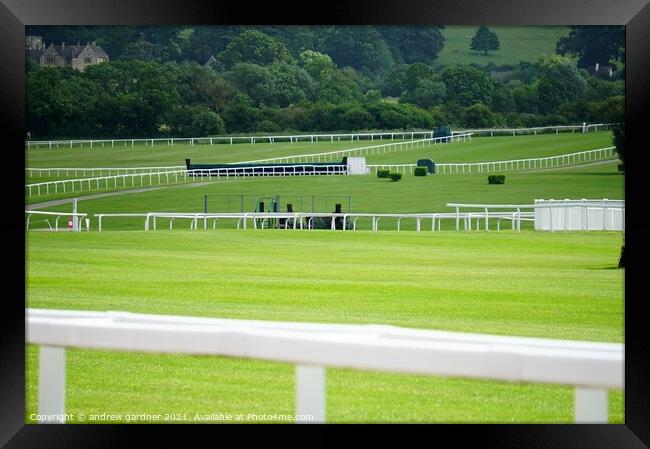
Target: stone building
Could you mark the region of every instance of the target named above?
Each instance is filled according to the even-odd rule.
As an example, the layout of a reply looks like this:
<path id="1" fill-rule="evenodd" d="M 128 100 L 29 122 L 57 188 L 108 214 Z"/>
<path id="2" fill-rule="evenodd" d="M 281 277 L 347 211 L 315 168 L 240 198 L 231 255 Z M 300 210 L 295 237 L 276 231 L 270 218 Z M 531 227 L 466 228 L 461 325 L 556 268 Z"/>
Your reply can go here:
<path id="1" fill-rule="evenodd" d="M 40 36 L 26 36 L 26 56 L 39 65 L 44 66 L 49 66 L 70 67 L 76 70 L 83 71 L 87 66 L 107 62 L 109 58 L 105 51 L 93 41 L 85 44 L 67 45 L 63 42 L 59 45 L 51 43 L 47 47 Z"/>

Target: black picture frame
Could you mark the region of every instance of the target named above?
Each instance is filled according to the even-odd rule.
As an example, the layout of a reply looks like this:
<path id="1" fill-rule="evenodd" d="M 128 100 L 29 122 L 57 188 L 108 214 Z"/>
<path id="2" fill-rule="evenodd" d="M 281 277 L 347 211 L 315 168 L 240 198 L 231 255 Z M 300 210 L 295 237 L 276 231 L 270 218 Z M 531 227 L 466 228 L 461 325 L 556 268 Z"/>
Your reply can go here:
<path id="1" fill-rule="evenodd" d="M 264 437 L 283 432 L 282 445 L 301 441 L 304 432 L 317 433 L 319 443 L 338 443 L 340 438 L 329 433 L 341 426 L 259 426 L 254 433 L 237 426 L 232 426 L 34 425 L 25 425 L 25 359 L 24 304 L 18 295 L 25 292 L 24 265 L 16 263 L 17 254 L 25 253 L 24 223 L 21 219 L 24 208 L 24 174 L 25 96 L 24 25 L 132 25 L 233 24 L 319 24 L 550 25 L 626 25 L 626 163 L 625 198 L 628 205 L 626 217 L 626 246 L 628 250 L 625 278 L 625 425 L 470 425 L 402 426 L 362 426 L 374 438 L 383 439 L 397 430 L 407 430 L 412 444 L 419 437 L 432 444 L 450 439 L 458 445 L 510 448 L 643 448 L 650 443 L 650 333 L 644 308 L 644 257 L 648 239 L 643 214 L 636 211 L 643 207 L 648 175 L 644 176 L 644 116 L 650 115 L 650 6 L 647 0 L 502 0 L 487 2 L 483 0 L 400 0 L 303 3 L 303 8 L 289 2 L 270 2 L 262 3 L 165 0 L 0 0 L 0 122 L 5 130 L 1 145 L 11 177 L 4 187 L 5 220 L 0 221 L 5 245 L 4 259 L 12 273 L 6 277 L 2 319 L 0 397 L 0 444 L 6 447 L 118 447 L 134 445 L 134 436 L 168 439 L 172 433 L 192 431 L 197 444 L 202 437 L 223 439 L 227 433 L 236 432 L 239 444 L 245 443 L 253 434 Z"/>

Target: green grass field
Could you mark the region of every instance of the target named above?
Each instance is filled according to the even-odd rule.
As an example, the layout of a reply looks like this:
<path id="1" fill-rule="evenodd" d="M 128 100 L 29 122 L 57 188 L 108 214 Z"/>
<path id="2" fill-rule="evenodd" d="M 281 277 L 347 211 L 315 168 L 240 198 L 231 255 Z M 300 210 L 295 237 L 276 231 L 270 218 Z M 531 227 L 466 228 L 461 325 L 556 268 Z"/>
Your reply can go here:
<path id="1" fill-rule="evenodd" d="M 378 193 L 390 197 L 395 193 L 405 193 L 406 197 L 396 201 L 389 198 L 378 209 L 375 200 L 370 205 L 375 208 L 370 211 L 388 211 L 411 212 L 431 211 L 431 191 L 418 189 L 418 186 L 431 186 L 446 196 L 448 187 L 462 191 L 469 188 L 468 194 L 482 194 L 475 189 L 482 184 L 483 175 L 473 178 L 472 183 L 452 179 L 443 181 L 435 177 L 407 181 L 408 174 L 399 184 L 392 187 L 355 177 L 316 178 L 270 179 L 263 180 L 255 179 L 221 182 L 214 186 L 207 187 L 204 193 L 243 194 L 258 194 L 263 197 L 268 194 L 293 193 L 301 195 L 352 195 L 360 200 L 358 211 L 369 211 L 366 207 L 366 198 Z M 534 136 L 500 137 L 482 137 L 463 142 L 428 146 L 383 154 L 367 155 L 368 164 L 412 164 L 423 158 L 432 159 L 438 163 L 451 162 L 475 162 L 543 157 L 611 146 L 611 132 L 596 132 L 585 134 L 550 134 Z M 52 154 L 38 151 L 28 154 L 35 167 L 60 166 L 85 167 L 147 165 L 146 161 L 149 156 L 153 159 L 148 165 L 175 165 L 183 161 L 181 150 L 177 148 L 161 147 L 157 149 L 138 147 L 128 155 L 134 158 L 121 159 L 123 154 L 110 149 L 86 153 L 81 149 L 65 150 L 55 155 L 61 159 L 51 161 Z M 272 157 L 287 156 L 304 152 L 305 146 L 258 144 L 257 149 Z M 71 193 L 65 193 L 36 195 L 25 198 L 28 204 L 38 203 L 59 198 L 73 197 L 87 194 Z M 167 205 L 176 207 L 173 192 L 166 188 L 161 194 Z M 60 176 L 29 178 L 28 183 L 75 177 L 71 175 L 65 176 L 62 172 Z M 211 160 L 202 149 L 204 162 L 223 162 L 215 155 Z M 539 193 L 566 196 L 561 185 L 557 185 L 559 193 L 543 191 Z M 426 209 L 410 207 L 415 203 L 423 204 Z M 585 195 L 592 195 L 588 181 Z M 447 204 L 443 201 L 435 202 L 436 208 Z M 353 148 L 359 144 L 346 146 L 338 149 Z M 325 143 L 316 143 L 321 149 L 325 147 Z M 106 190 L 102 188 L 88 193 L 95 193 Z M 521 174 L 514 173 L 510 175 L 516 179 Z M 586 178 L 575 178 L 581 184 Z M 526 183 L 526 191 L 531 193 L 530 187 Z M 187 151 L 198 151 L 187 146 Z M 400 187 L 407 183 L 412 188 Z M 248 153 L 241 153 L 239 157 L 245 157 Z M 188 192 L 187 188 L 180 188 L 182 192 Z M 605 188 L 606 195 L 613 195 Z M 157 185 L 157 180 L 153 178 L 153 185 Z M 542 196 L 530 197 L 529 201 Z M 193 199 L 187 204 L 196 204 Z M 381 191 L 374 190 L 378 185 Z M 612 165 L 614 173 L 617 166 Z M 149 184 L 145 179 L 144 187 Z M 508 186 L 502 190 L 511 190 Z M 136 199 L 133 204 L 140 204 Z M 598 180 L 592 179 L 598 185 Z M 369 186 L 369 191 L 363 186 Z"/>
<path id="2" fill-rule="evenodd" d="M 381 219 L 381 232 L 368 232 L 369 222 L 359 221 L 360 232 L 255 230 L 235 230 L 233 223 L 221 223 L 219 229 L 188 231 L 188 221 L 177 221 L 172 232 L 166 230 L 168 222 L 160 220 L 158 232 L 143 232 L 143 219 L 107 219 L 102 226 L 109 232 L 67 233 L 29 232 L 26 237 L 26 305 L 34 308 L 106 310 L 229 318 L 342 323 L 372 323 L 441 330 L 623 343 L 623 271 L 616 268 L 623 235 L 619 232 L 535 233 L 527 222 L 522 232 L 395 232 L 396 220 Z M 599 164 L 507 174 L 505 185 L 488 185 L 486 174 L 416 177 L 408 174 L 396 183 L 370 176 L 269 177 L 169 186 L 156 190 L 79 200 L 79 211 L 91 214 L 91 230 L 97 229 L 93 213 L 173 212 L 202 211 L 207 193 L 209 212 L 225 211 L 224 195 L 231 195 L 236 210 L 238 195 L 266 197 L 279 194 L 296 209 L 301 194 L 309 211 L 311 195 L 330 196 L 329 204 L 317 203 L 318 210 L 330 210 L 349 195 L 354 212 L 452 212 L 445 204 L 453 202 L 530 204 L 535 198 L 624 198 L 624 175 L 616 170 L 617 160 Z M 279 414 L 294 414 L 294 369 L 293 365 L 232 358 L 118 353 L 72 349 L 67 352 L 67 411 L 73 413 L 153 414 L 184 413 L 188 420 L 213 413 L 243 414 Z M 525 384 L 328 369 L 328 422 L 573 422 L 573 388 L 554 385 Z M 468 142 L 371 157 L 368 162 L 411 163 L 428 156 L 439 162 L 498 160 L 566 153 L 611 145 L 611 133 L 481 138 Z M 186 157 L 205 162 L 221 162 L 213 157 L 218 148 L 148 148 L 121 150 L 38 150 L 27 153 L 28 166 L 133 166 L 176 165 Z M 232 160 L 255 159 L 248 150 L 270 157 L 294 154 L 310 147 L 315 152 L 351 147 L 350 142 L 329 147 L 325 144 L 233 146 Z M 37 408 L 37 347 L 27 345 L 26 422 Z M 623 423 L 623 391 L 610 391 L 610 422 Z M 70 203 L 40 210 L 71 211 Z M 414 223 L 404 220 L 402 230 L 414 229 Z M 32 203 L 62 197 L 53 196 L 28 200 Z M 37 220 L 31 224 L 39 229 L 47 225 Z M 448 220 L 442 230 L 456 226 Z"/>
<path id="3" fill-rule="evenodd" d="M 350 142 L 280 143 L 270 144 L 266 143 L 229 145 L 198 145 L 176 144 L 173 148 L 166 145 L 150 147 L 139 145 L 132 148 L 63 149 L 33 149 L 26 152 L 26 167 L 40 168 L 57 167 L 117 167 L 184 166 L 186 157 L 197 163 L 223 163 L 335 151 L 391 143 L 385 140 L 365 141 Z M 568 133 L 519 136 L 475 137 L 471 141 L 402 150 L 385 154 L 367 156 L 368 163 L 414 163 L 420 157 L 432 158 L 440 162 L 475 162 L 492 160 L 550 156 L 576 151 L 612 146 L 611 132 L 601 131 L 590 133 Z M 28 178 L 28 183 L 85 176 L 62 173 L 58 176 L 35 176 Z"/>
<path id="4" fill-rule="evenodd" d="M 507 174 L 505 185 L 488 185 L 486 174 L 456 175 L 441 175 L 422 177 L 406 175 L 397 183 L 371 176 L 338 176 L 251 178 L 181 186 L 173 186 L 149 192 L 133 193 L 79 201 L 79 210 L 88 214 L 109 213 L 178 212 L 202 212 L 204 208 L 204 195 L 208 194 L 208 212 L 240 212 L 240 195 L 245 195 L 245 212 L 254 210 L 254 197 L 280 196 L 281 210 L 285 210 L 287 202 L 292 203 L 295 211 L 311 211 L 311 196 L 330 197 L 326 206 L 324 198 L 316 201 L 316 211 L 333 211 L 335 202 L 340 202 L 347 211 L 347 196 L 351 198 L 351 209 L 355 212 L 410 213 L 443 212 L 454 212 L 446 203 L 523 204 L 532 204 L 534 199 L 595 198 L 622 199 L 624 195 L 624 175 L 616 170 L 617 161 L 599 165 Z M 114 218 L 104 220 L 103 228 L 107 230 L 143 230 L 143 218 Z M 382 219 L 381 229 L 396 229 L 396 219 Z M 71 206 L 66 204 L 40 210 L 71 211 Z M 370 229 L 370 219 L 359 219 L 358 229 Z M 414 220 L 404 220 L 400 229 L 415 229 Z M 188 228 L 188 221 L 175 221 L 175 228 Z M 449 220 L 443 223 L 443 229 L 452 229 L 456 224 Z M 234 228 L 235 222 L 222 221 L 218 226 Z M 168 221 L 160 219 L 159 230 L 168 227 Z M 45 223 L 34 222 L 30 227 L 45 227 Z M 96 230 L 96 220 L 92 216 L 91 227 Z M 529 222 L 521 225 L 530 228 Z M 426 221 L 424 228 L 431 225 Z M 300 195 L 303 203 L 300 208 Z"/>
<path id="5" fill-rule="evenodd" d="M 623 342 L 623 273 L 615 269 L 622 236 L 618 233 L 436 233 L 356 233 L 256 231 L 126 232 L 76 234 L 30 233 L 27 240 L 27 306 L 38 308 L 109 310 L 232 318 L 351 323 L 379 323 L 410 327 L 484 333 L 617 342 Z M 128 354 L 71 350 L 68 359 L 67 410 L 72 413 L 188 413 L 293 413 L 293 369 L 292 365 L 222 358 Z M 332 422 L 570 422 L 572 418 L 572 388 L 556 386 L 532 385 L 359 372 L 331 368 L 328 372 L 328 420 Z M 37 363 L 35 347 L 28 348 L 27 416 L 35 412 Z M 622 422 L 622 392 L 611 392 L 610 421 Z"/>
<path id="6" fill-rule="evenodd" d="M 326 142 L 278 142 L 273 144 L 265 143 L 243 143 L 232 145 L 225 144 L 205 145 L 193 145 L 176 143 L 173 147 L 165 144 L 157 144 L 153 147 L 140 144 L 133 147 L 97 148 L 87 148 L 31 149 L 26 151 L 26 167 L 42 168 L 53 167 L 135 167 L 185 165 L 185 159 L 190 158 L 193 162 L 200 163 L 221 162 L 226 163 L 302 154 L 320 153 L 381 144 L 390 143 L 390 140 L 361 140 L 352 142 L 348 139 L 344 141 Z M 391 142 L 400 142 L 403 140 L 396 139 Z"/>
<path id="7" fill-rule="evenodd" d="M 421 158 L 432 159 L 437 163 L 476 162 L 507 160 L 546 157 L 593 149 L 609 147 L 613 146 L 611 132 L 604 131 L 584 134 L 573 134 L 569 133 L 559 134 L 529 135 L 513 137 L 509 136 L 481 137 L 476 137 L 469 141 L 420 147 L 403 151 L 367 156 L 367 164 L 414 164 Z"/>
<path id="8" fill-rule="evenodd" d="M 562 26 L 527 26 L 523 27 L 509 26 L 492 26 L 488 24 L 490 30 L 496 32 L 500 45 L 500 50 L 493 52 L 489 52 L 486 57 L 483 53 L 470 50 L 471 40 L 479 26 L 449 26 L 444 29 L 445 44 L 435 63 L 441 65 L 476 63 L 483 65 L 493 62 L 498 65 L 519 63 L 520 61 L 533 62 L 542 55 L 555 55 L 556 42 L 561 37 L 568 36 L 570 28 Z"/>

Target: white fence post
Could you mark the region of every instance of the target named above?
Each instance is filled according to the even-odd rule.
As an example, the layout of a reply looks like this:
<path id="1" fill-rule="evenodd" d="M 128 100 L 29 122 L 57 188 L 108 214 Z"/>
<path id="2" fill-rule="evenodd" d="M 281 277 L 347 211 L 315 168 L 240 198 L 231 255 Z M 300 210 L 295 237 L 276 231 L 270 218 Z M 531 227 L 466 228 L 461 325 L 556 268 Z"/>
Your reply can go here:
<path id="1" fill-rule="evenodd" d="M 326 385 L 325 368 L 321 366 L 314 366 L 296 365 L 296 415 L 310 415 L 312 420 L 303 419 L 295 421 L 299 423 L 324 423 L 326 414 Z"/>
<path id="2" fill-rule="evenodd" d="M 65 405 L 65 347 L 41 346 L 40 350 L 39 371 L 39 406 L 38 413 L 41 419 L 39 422 L 44 423 L 64 423 Z"/>
<path id="3" fill-rule="evenodd" d="M 608 423 L 608 389 L 599 388 L 575 387 L 575 402 L 574 406 L 575 412 L 575 423 Z"/>

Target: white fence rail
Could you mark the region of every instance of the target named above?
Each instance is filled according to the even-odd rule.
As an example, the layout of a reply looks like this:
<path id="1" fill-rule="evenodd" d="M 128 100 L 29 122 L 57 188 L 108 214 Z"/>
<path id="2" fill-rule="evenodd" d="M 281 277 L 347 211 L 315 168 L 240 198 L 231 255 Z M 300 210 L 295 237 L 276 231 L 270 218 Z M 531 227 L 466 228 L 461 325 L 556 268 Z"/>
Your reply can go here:
<path id="1" fill-rule="evenodd" d="M 158 219 L 169 219 L 169 230 L 173 229 L 174 221 L 189 220 L 189 230 L 198 229 L 200 224 L 203 229 L 215 229 L 219 221 L 230 220 L 235 222 L 237 229 L 268 229 L 276 223 L 276 228 L 285 229 L 315 229 L 314 218 L 321 218 L 329 220 L 330 229 L 357 230 L 357 223 L 359 219 L 369 219 L 372 231 L 380 231 L 380 221 L 394 220 L 396 228 L 400 232 L 402 220 L 409 220 L 415 223 L 416 231 L 423 231 L 425 221 L 431 220 L 431 231 L 441 230 L 443 220 L 456 221 L 457 230 L 461 221 L 465 230 L 472 230 L 472 219 L 477 221 L 475 229 L 479 230 L 478 221 L 485 218 L 481 212 L 458 212 L 454 213 L 347 213 L 281 212 L 276 213 L 266 212 L 221 213 L 179 212 L 117 213 L 102 213 L 93 215 L 98 219 L 98 232 L 103 230 L 102 224 L 105 217 L 144 217 L 144 231 L 158 230 Z M 513 230 L 519 230 L 521 220 L 532 220 L 532 213 L 518 212 L 490 212 L 487 217 L 497 221 L 497 229 L 499 230 L 501 221 L 506 220 L 511 222 Z"/>
<path id="2" fill-rule="evenodd" d="M 90 224 L 89 219 L 87 219 L 87 213 L 76 213 L 54 212 L 45 211 L 25 210 L 26 218 L 26 231 L 29 231 L 32 216 L 48 216 L 55 217 L 55 227 L 52 228 L 49 221 L 45 220 L 50 230 L 59 231 L 59 227 L 58 225 L 60 217 L 68 217 L 74 222 L 69 224 L 67 229 L 81 231 L 85 221 L 86 229 L 89 232 Z M 75 228 L 74 221 L 80 222 L 79 226 Z"/>
<path id="3" fill-rule="evenodd" d="M 536 134 L 568 132 L 574 133 L 578 131 L 582 133 L 592 132 L 610 129 L 615 124 L 611 123 L 603 124 L 563 125 L 526 128 L 503 128 L 481 129 L 472 129 L 453 131 L 453 133 L 462 133 L 471 132 L 480 135 L 489 135 L 492 137 L 496 135 L 510 135 L 514 136 L 518 134 Z"/>
<path id="4" fill-rule="evenodd" d="M 339 141 L 369 140 L 400 139 L 433 138 L 434 131 L 385 131 L 361 133 L 300 134 L 296 135 L 239 136 L 188 137 L 180 138 L 101 139 L 48 140 L 32 141 L 25 141 L 27 149 L 38 148 L 71 148 L 75 147 L 84 148 L 127 147 L 132 147 L 136 144 L 144 144 L 148 146 L 163 145 L 172 146 L 176 143 L 184 143 L 192 145 L 206 145 L 248 143 L 300 142 Z M 578 129 L 582 132 L 596 131 L 602 129 L 608 129 L 613 124 L 593 124 L 589 125 L 567 125 L 526 128 L 501 128 L 452 131 L 452 134 L 462 134 L 470 132 L 484 134 L 534 134 L 546 132 L 574 132 Z"/>
<path id="5" fill-rule="evenodd" d="M 461 174 L 507 172 L 526 170 L 535 170 L 582 164 L 592 162 L 616 158 L 615 147 L 602 148 L 546 157 L 499 161 L 456 163 L 435 163 L 435 174 Z M 412 173 L 417 164 L 373 164 L 368 166 L 371 172 L 377 173 L 378 170 L 384 169 L 404 173 Z"/>
<path id="6" fill-rule="evenodd" d="M 582 230 L 588 231 L 597 230 L 612 230 L 623 231 L 625 226 L 625 200 L 611 200 L 607 199 L 595 200 L 584 199 L 578 200 L 552 200 L 535 199 L 535 230 L 549 231 Z"/>
<path id="7" fill-rule="evenodd" d="M 243 177 L 274 176 L 305 176 L 331 174 L 346 174 L 347 166 L 336 164 L 326 167 L 327 173 L 318 172 L 324 167 L 310 164 L 300 164 L 298 165 L 275 166 L 273 172 L 255 172 L 255 166 L 247 167 L 230 167 L 224 168 L 183 170 L 140 173 L 88 178 L 67 179 L 30 184 L 25 185 L 25 193 L 28 197 L 62 193 L 126 189 L 187 182 L 192 181 L 209 181 L 216 177 L 217 180 Z"/>
<path id="8" fill-rule="evenodd" d="M 91 139 L 57 140 L 26 141 L 26 149 L 46 148 L 50 149 L 63 148 L 99 148 L 132 147 L 138 144 L 145 144 L 145 146 L 170 146 L 181 143 L 192 145 L 209 145 L 247 143 L 253 144 L 258 143 L 266 143 L 287 142 L 291 143 L 306 142 L 312 143 L 325 141 L 336 142 L 343 141 L 412 139 L 420 138 L 433 138 L 434 132 L 430 131 L 389 131 L 358 133 L 303 134 L 291 135 L 245 136 L 225 136 L 203 137 L 168 138 L 114 139 Z"/>
<path id="9" fill-rule="evenodd" d="M 185 166 L 168 166 L 164 167 L 82 167 L 67 167 L 45 168 L 25 168 L 26 174 L 30 177 L 38 176 L 39 177 L 80 176 L 83 177 L 97 177 L 118 175 L 127 174 L 156 174 L 177 171 L 186 168 Z"/>
<path id="10" fill-rule="evenodd" d="M 324 422 L 327 416 L 325 367 L 329 367 L 498 381 L 565 385 L 575 387 L 574 415 L 576 422 L 608 423 L 608 390 L 624 388 L 624 346 L 619 344 L 487 335 L 412 329 L 381 325 L 350 325 L 259 321 L 139 314 L 120 312 L 97 312 L 26 309 L 26 338 L 28 343 L 40 345 L 38 415 L 45 419 L 54 416 L 62 423 L 65 412 L 66 371 L 65 352 L 66 347 L 118 351 L 205 355 L 248 358 L 296 364 L 296 415 L 313 417 L 312 422 Z"/>
<path id="11" fill-rule="evenodd" d="M 25 193 L 28 197 L 62 193 L 82 192 L 91 191 L 127 189 L 141 187 L 174 183 L 185 182 L 189 179 L 187 170 L 178 170 L 155 173 L 148 173 L 126 174 L 109 176 L 72 179 L 67 179 L 37 183 L 25 185 Z"/>
<path id="12" fill-rule="evenodd" d="M 144 231 L 158 230 L 158 219 L 169 219 L 169 230 L 173 229 L 174 220 L 189 220 L 189 229 L 198 229 L 200 223 L 204 229 L 215 229 L 218 221 L 231 220 L 235 222 L 237 229 L 264 229 L 272 227 L 283 229 L 315 229 L 315 218 L 321 218 L 328 220 L 330 229 L 356 230 L 358 219 L 370 219 L 372 231 L 379 231 L 381 220 L 395 220 L 397 231 L 401 230 L 402 220 L 411 220 L 415 223 L 416 231 L 422 231 L 424 222 L 430 220 L 432 231 L 441 230 L 443 220 L 455 221 L 455 229 L 460 231 L 462 222 L 464 231 L 490 230 L 490 220 L 496 223 L 496 229 L 500 231 L 502 220 L 510 221 L 512 231 L 520 231 L 522 221 L 534 222 L 534 230 L 548 230 L 552 231 L 565 230 L 624 230 L 625 205 L 623 200 L 535 200 L 535 204 L 487 204 L 447 203 L 447 207 L 456 208 L 455 212 L 445 213 L 330 213 L 304 212 L 252 212 L 230 213 L 172 212 L 126 213 L 101 213 L 93 215 L 98 219 L 98 231 L 103 231 L 102 225 L 104 217 L 144 218 Z M 25 211 L 27 215 L 26 231 L 29 229 L 31 215 L 57 215 L 57 230 L 60 216 L 86 216 L 86 214 L 74 214 L 55 212 Z M 91 226 L 86 218 L 86 229 Z"/>

